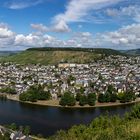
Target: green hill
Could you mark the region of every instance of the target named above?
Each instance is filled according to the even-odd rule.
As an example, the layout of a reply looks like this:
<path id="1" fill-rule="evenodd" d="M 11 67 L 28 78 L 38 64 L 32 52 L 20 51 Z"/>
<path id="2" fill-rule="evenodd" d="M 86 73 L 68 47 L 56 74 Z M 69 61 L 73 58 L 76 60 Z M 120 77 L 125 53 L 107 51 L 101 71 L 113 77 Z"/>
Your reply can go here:
<path id="1" fill-rule="evenodd" d="M 19 63 L 24 64 L 36 64 L 38 63 L 46 65 L 49 64 L 57 64 L 61 62 L 78 63 L 88 63 L 93 61 L 97 59 L 100 59 L 107 55 L 118 55 L 122 54 L 118 51 L 110 49 L 100 49 L 82 48 L 32 48 L 25 51 L 19 53 L 15 55 L 9 56 L 1 59 L 2 63 L 4 61 L 10 61 Z"/>
<path id="2" fill-rule="evenodd" d="M 126 50 L 121 52 L 128 54 L 129 55 L 136 56 L 140 56 L 140 49 L 135 49 L 131 50 Z"/>

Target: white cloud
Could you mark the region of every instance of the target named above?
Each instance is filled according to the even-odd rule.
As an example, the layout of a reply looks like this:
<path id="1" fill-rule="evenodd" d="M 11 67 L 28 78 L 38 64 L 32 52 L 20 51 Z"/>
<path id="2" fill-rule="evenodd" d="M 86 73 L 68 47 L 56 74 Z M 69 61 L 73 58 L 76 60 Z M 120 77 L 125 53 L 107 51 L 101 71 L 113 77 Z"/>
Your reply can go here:
<path id="1" fill-rule="evenodd" d="M 6 27 L 0 27 L 0 38 L 8 38 L 14 35 L 14 33 Z"/>
<path id="2" fill-rule="evenodd" d="M 113 8 L 111 9 L 107 9 L 105 12 L 108 16 L 113 17 L 117 19 L 119 18 L 123 20 L 127 19 L 128 20 L 127 18 L 131 18 L 129 19 L 132 20 L 136 22 L 140 22 L 140 10 L 139 5 L 131 5 L 127 7 L 121 7 L 118 9 Z"/>
<path id="3" fill-rule="evenodd" d="M 11 2 L 5 3 L 5 6 L 9 8 L 10 9 L 19 10 L 17 9 L 22 9 L 37 5 L 43 3 L 43 0 L 25 0 L 27 1 L 23 0 L 11 0 Z"/>
<path id="4" fill-rule="evenodd" d="M 14 43 L 14 46 L 22 46 L 23 48 L 26 47 L 24 48 L 33 47 L 43 47 L 47 46 L 47 44 L 52 42 L 54 39 L 54 38 L 48 35 L 42 35 L 44 36 L 40 35 L 36 35 L 32 34 L 26 35 L 26 36 L 22 34 L 17 34 L 19 35 L 16 35 Z"/>
<path id="5" fill-rule="evenodd" d="M 52 27 L 52 31 L 57 32 L 69 32 L 70 30 L 70 29 L 64 20 L 60 20 L 57 24 Z"/>
<path id="6" fill-rule="evenodd" d="M 81 21 L 85 21 L 86 18 L 85 17 L 89 15 L 91 10 L 95 10 L 100 9 L 113 4 L 117 3 L 122 0 L 114 0 L 116 1 L 110 0 L 71 0 L 66 7 L 66 11 L 64 13 L 58 14 L 58 15 L 54 17 L 54 22 L 58 23 L 61 20 L 65 21 L 66 23 L 73 22 Z"/>
<path id="7" fill-rule="evenodd" d="M 52 26 L 48 27 L 42 24 L 31 24 L 31 27 L 36 30 L 42 33 L 45 32 L 57 32 L 61 33 L 66 32 L 70 32 L 71 31 L 67 24 L 66 25 L 65 21 L 61 20 L 61 22 L 60 20 L 58 24 L 50 25 Z"/>
<path id="8" fill-rule="evenodd" d="M 48 32 L 49 30 L 50 29 L 46 26 L 42 24 L 31 24 L 31 27 L 36 30 L 42 32 Z"/>
<path id="9" fill-rule="evenodd" d="M 74 35 L 70 38 L 69 39 L 64 41 L 51 36 L 47 34 L 45 34 L 31 33 L 27 35 L 21 34 L 17 34 L 10 30 L 6 24 L 0 23 L 0 46 L 1 50 L 3 48 L 7 49 L 12 48 L 16 50 L 17 49 L 24 49 L 32 47 L 85 47 L 90 48 L 88 47 L 97 48 L 103 48 L 122 49 L 132 49 L 139 48 L 140 44 L 140 25 L 139 23 L 126 26 L 123 27 L 118 30 L 110 32 L 100 33 L 93 35 L 89 32 L 84 32 L 74 33 Z"/>
<path id="10" fill-rule="evenodd" d="M 61 13 L 57 15 L 53 18 L 53 24 L 56 29 L 57 30 L 61 32 L 66 32 L 70 31 L 69 26 L 68 28 L 68 23 L 73 22 L 89 22 L 90 17 L 91 15 L 90 11 L 93 10 L 95 10 L 103 8 L 108 6 L 119 2 L 123 0 L 114 0 L 116 1 L 110 0 L 71 0 L 71 2 L 70 0 L 66 6 L 66 11 L 63 13 Z"/>
<path id="11" fill-rule="evenodd" d="M 15 33 L 9 29 L 7 24 L 3 23 L 0 23 L 0 48 L 6 48 L 10 46 L 12 44 L 13 44 L 15 36 Z"/>
<path id="12" fill-rule="evenodd" d="M 98 43 L 101 46 L 106 47 L 104 46 L 110 47 L 116 49 L 128 49 L 139 48 L 140 44 L 140 24 L 133 24 L 131 25 L 122 27 L 122 28 L 118 30 L 113 32 L 109 32 L 102 34 L 98 34 L 95 39 Z"/>

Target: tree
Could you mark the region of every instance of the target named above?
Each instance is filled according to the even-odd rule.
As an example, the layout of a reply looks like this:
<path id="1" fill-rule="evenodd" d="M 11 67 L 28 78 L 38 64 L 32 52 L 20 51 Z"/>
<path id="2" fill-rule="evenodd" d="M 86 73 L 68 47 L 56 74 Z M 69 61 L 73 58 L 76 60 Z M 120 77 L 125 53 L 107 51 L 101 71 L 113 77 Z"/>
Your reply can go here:
<path id="1" fill-rule="evenodd" d="M 88 103 L 90 106 L 94 106 L 96 101 L 96 94 L 95 93 L 92 93 L 88 94 Z"/>
<path id="2" fill-rule="evenodd" d="M 110 102 L 111 97 L 111 93 L 107 92 L 106 92 L 104 96 L 105 96 L 105 102 L 108 102 L 106 103 Z"/>
<path id="3" fill-rule="evenodd" d="M 113 94 L 110 94 L 110 102 L 116 102 L 117 98 L 117 95 L 115 93 L 111 93 Z"/>
<path id="4" fill-rule="evenodd" d="M 136 99 L 136 98 L 135 94 L 131 91 L 126 91 L 128 92 L 119 93 L 118 95 L 118 99 L 119 99 L 121 103 L 130 102 Z"/>
<path id="5" fill-rule="evenodd" d="M 83 87 L 80 88 L 80 93 L 83 94 L 84 94 L 85 88 Z"/>
<path id="6" fill-rule="evenodd" d="M 29 135 L 31 130 L 30 126 L 25 126 L 24 130 L 23 128 L 23 132 L 25 135 Z"/>
<path id="7" fill-rule="evenodd" d="M 9 87 L 5 87 L 5 88 L 0 89 L 0 92 L 4 93 L 13 94 L 17 94 L 16 90 L 13 88 Z"/>
<path id="8" fill-rule="evenodd" d="M 13 131 L 17 130 L 17 125 L 14 123 L 13 122 L 10 126 L 9 125 L 10 129 L 15 130 Z"/>
<path id="9" fill-rule="evenodd" d="M 117 96 L 118 100 L 120 100 L 124 99 L 124 92 L 120 92 L 120 94 L 119 92 Z"/>
<path id="10" fill-rule="evenodd" d="M 51 94 L 48 92 L 44 91 L 44 87 L 40 85 L 35 85 L 33 86 L 32 86 L 25 92 L 21 94 L 20 93 L 19 99 L 22 101 L 27 101 L 36 102 L 38 100 L 49 100 L 51 98 Z"/>
<path id="11" fill-rule="evenodd" d="M 94 88 L 96 84 L 94 82 L 90 82 L 89 85 L 91 88 Z"/>
<path id="12" fill-rule="evenodd" d="M 105 95 L 101 93 L 102 94 L 99 94 L 98 98 L 98 102 L 103 103 L 106 101 L 105 96 Z"/>
<path id="13" fill-rule="evenodd" d="M 83 94 L 80 98 L 79 103 L 80 106 L 83 106 L 87 104 L 88 102 L 87 97 L 84 95 Z"/>
<path id="14" fill-rule="evenodd" d="M 77 93 L 76 96 L 76 101 L 79 101 L 81 96 L 83 95 L 81 93 Z"/>
<path id="15" fill-rule="evenodd" d="M 67 82 L 69 86 L 71 83 L 71 81 L 75 81 L 76 79 L 74 76 L 70 75 L 69 75 L 67 79 Z"/>
<path id="16" fill-rule="evenodd" d="M 60 101 L 59 104 L 63 106 L 74 106 L 76 102 L 76 101 L 74 97 L 71 92 L 65 92 L 63 96 L 62 96 Z"/>
<path id="17" fill-rule="evenodd" d="M 107 91 L 108 92 L 112 94 L 112 93 L 116 93 L 116 89 L 112 86 L 114 85 L 109 85 Z"/>
<path id="18" fill-rule="evenodd" d="M 130 102 L 136 99 L 136 98 L 135 94 L 131 91 L 127 91 L 125 94 L 125 100 L 126 102 Z"/>

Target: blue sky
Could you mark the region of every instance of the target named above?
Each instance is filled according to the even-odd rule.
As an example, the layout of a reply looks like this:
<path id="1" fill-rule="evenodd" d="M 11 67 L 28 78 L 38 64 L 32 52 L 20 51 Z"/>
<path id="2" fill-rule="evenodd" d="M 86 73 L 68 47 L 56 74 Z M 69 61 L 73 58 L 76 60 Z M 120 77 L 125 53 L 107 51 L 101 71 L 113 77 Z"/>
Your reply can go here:
<path id="1" fill-rule="evenodd" d="M 25 49 L 31 47 L 76 47 L 91 47 L 95 48 L 100 47 L 118 49 L 132 49 L 139 48 L 140 42 L 140 1 L 138 0 L 80 0 L 16 0 L 1 0 L 0 3 L 0 50 L 20 50 Z"/>

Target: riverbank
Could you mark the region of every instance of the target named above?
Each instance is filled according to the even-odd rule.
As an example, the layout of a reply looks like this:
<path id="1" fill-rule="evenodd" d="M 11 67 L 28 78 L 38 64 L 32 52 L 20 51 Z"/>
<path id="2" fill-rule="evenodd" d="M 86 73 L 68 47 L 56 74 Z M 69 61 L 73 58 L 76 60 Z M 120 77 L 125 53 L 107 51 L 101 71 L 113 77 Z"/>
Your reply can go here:
<path id="1" fill-rule="evenodd" d="M 117 102 L 113 103 L 98 103 L 98 102 L 94 105 L 96 106 L 88 106 L 90 105 L 80 106 L 77 102 L 75 106 L 68 106 L 64 107 L 60 105 L 59 104 L 59 100 L 52 100 L 44 101 L 30 102 L 22 102 L 24 103 L 37 105 L 44 106 L 56 107 L 65 108 L 91 108 L 102 107 L 117 106 L 127 105 L 131 104 L 138 103 L 140 102 L 140 98 L 137 98 L 135 101 L 124 103 Z M 16 95 L 9 95 L 8 94 L 7 99 L 15 101 L 21 102 L 23 101 L 20 101 L 18 96 Z"/>
<path id="2" fill-rule="evenodd" d="M 56 134 L 48 138 L 47 140 L 73 140 L 89 140 L 87 139 L 94 140 L 140 140 L 140 105 L 136 105 L 138 106 L 134 106 L 130 112 L 127 112 L 127 115 L 121 117 L 117 115 L 113 116 L 104 115 L 92 120 L 88 125 L 82 125 L 84 124 L 79 125 L 75 125 L 69 129 L 65 131 L 62 130 L 57 132 Z"/>

